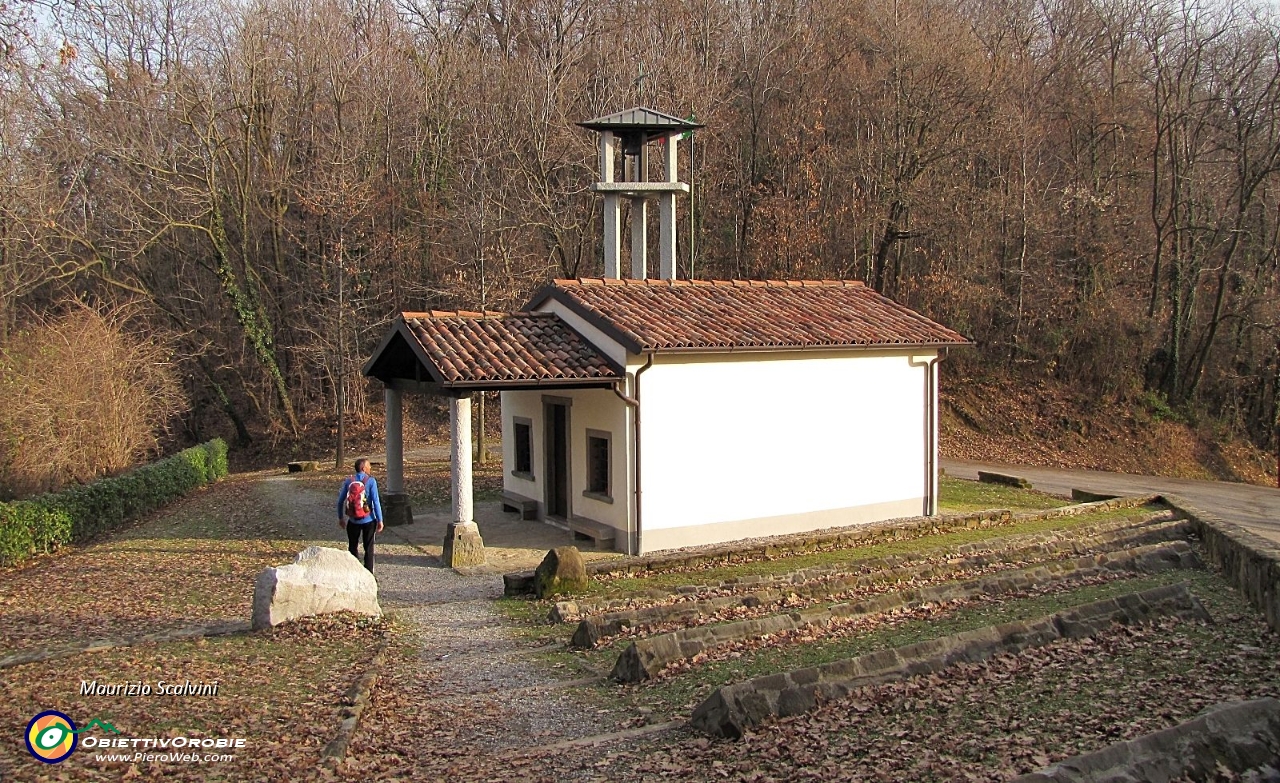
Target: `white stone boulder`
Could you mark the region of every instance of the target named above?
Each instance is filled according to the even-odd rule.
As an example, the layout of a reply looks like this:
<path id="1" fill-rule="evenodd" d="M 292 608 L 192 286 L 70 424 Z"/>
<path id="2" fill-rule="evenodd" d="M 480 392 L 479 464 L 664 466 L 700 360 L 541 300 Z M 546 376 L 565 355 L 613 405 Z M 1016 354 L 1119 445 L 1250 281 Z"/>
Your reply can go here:
<path id="1" fill-rule="evenodd" d="M 279 567 L 267 567 L 255 580 L 252 624 L 254 629 L 268 628 L 297 618 L 342 611 L 378 616 L 382 614 L 377 598 L 377 584 L 373 575 L 349 551 L 316 546 L 311 546 L 299 553 L 292 564 Z"/>

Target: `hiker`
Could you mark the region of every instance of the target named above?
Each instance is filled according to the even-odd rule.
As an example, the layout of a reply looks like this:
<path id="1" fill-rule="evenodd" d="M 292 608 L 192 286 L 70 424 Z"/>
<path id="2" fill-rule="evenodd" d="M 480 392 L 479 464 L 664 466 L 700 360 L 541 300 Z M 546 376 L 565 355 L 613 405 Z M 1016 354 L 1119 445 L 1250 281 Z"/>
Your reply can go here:
<path id="1" fill-rule="evenodd" d="M 338 497 L 337 506 L 340 527 L 346 530 L 351 555 L 358 558 L 358 544 L 363 539 L 365 568 L 372 573 L 374 569 L 374 535 L 383 530 L 383 519 L 376 480 L 368 473 L 369 461 L 362 457 L 354 463 L 355 475 L 345 479 Z"/>

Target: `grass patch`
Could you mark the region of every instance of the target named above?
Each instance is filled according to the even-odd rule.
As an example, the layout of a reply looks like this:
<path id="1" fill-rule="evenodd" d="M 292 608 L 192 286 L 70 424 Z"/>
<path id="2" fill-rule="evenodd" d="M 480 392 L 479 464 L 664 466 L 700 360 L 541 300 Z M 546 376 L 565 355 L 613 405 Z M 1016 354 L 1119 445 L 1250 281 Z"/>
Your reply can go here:
<path id="1" fill-rule="evenodd" d="M 318 763 L 320 750 L 336 734 L 343 694 L 360 675 L 388 626 L 380 620 L 342 614 L 283 625 L 272 631 L 163 644 L 109 649 L 58 660 L 15 667 L 7 678 L 6 697 L 0 704 L 0 722 L 18 728 L 43 709 L 59 709 L 82 726 L 95 716 L 115 726 L 123 737 L 244 737 L 246 742 L 234 762 L 138 764 L 142 777 L 238 780 L 280 778 Z M 57 768 L 74 780 L 119 780 L 129 764 L 96 762 L 92 750 L 81 748 Z M 0 766 L 20 779 L 33 779 L 49 771 L 27 754 L 21 742 L 0 746 Z M 81 681 L 96 681 L 100 684 L 144 683 L 152 687 L 152 695 L 81 695 Z M 219 684 L 216 696 L 158 695 L 158 682 L 180 684 L 187 681 Z"/>
<path id="2" fill-rule="evenodd" d="M 546 643 L 567 639 L 566 628 L 569 636 L 576 624 L 550 624 L 547 619 L 552 603 L 551 601 L 526 598 L 503 597 L 494 602 L 494 607 L 501 614 L 519 637 L 533 641 Z"/>
<path id="3" fill-rule="evenodd" d="M 450 506 L 452 481 L 450 463 L 445 461 L 405 465 L 405 488 L 415 507 Z M 501 499 L 503 488 L 502 460 L 492 460 L 483 465 L 473 461 L 473 493 L 476 502 L 496 501 Z"/>
<path id="4" fill-rule="evenodd" d="M 447 461 L 410 462 L 404 465 L 404 482 L 405 490 L 414 506 L 425 508 L 451 505 L 451 464 Z M 503 477 L 501 460 L 491 460 L 484 465 L 473 462 L 473 490 L 475 502 L 500 501 L 503 491 Z M 310 489 L 331 493 L 335 504 L 342 480 L 350 474 L 350 469 L 341 470 L 329 469 L 321 472 L 310 472 L 293 477 L 295 481 Z M 384 487 L 384 479 L 375 475 L 380 487 Z"/>
<path id="5" fill-rule="evenodd" d="M 1034 490 L 956 478 L 942 475 L 939 480 L 939 510 L 943 513 L 962 513 L 993 509 L 1008 509 L 1014 512 L 1042 510 L 1062 507 L 1071 504 L 1070 500 Z"/>
<path id="6" fill-rule="evenodd" d="M 822 779 L 931 781 L 1004 781 L 1070 756 L 1175 725 L 1218 703 L 1274 695 L 1280 687 L 1280 664 L 1272 653 L 1277 635 L 1228 583 L 1210 574 L 1192 575 L 1193 589 L 1218 623 L 1211 626 L 1165 619 L 1143 627 L 1114 628 L 1089 639 L 1068 640 L 979 663 L 952 667 L 942 672 L 870 687 L 804 715 L 769 723 L 739 742 L 712 742 L 691 733 L 636 744 L 610 753 L 613 766 L 664 779 L 698 780 L 700 771 L 715 769 L 734 779 Z"/>
<path id="7" fill-rule="evenodd" d="M 1073 606 L 1180 581 L 1189 581 L 1196 595 L 1230 588 L 1220 578 L 1206 572 L 1173 571 L 1144 577 L 1111 581 L 1070 591 L 1017 599 L 992 600 L 977 606 L 967 607 L 937 618 L 913 620 L 867 633 L 843 638 L 819 639 L 808 644 L 758 649 L 733 659 L 710 661 L 676 677 L 659 680 L 649 685 L 628 689 L 624 697 L 655 710 L 673 714 L 684 714 L 703 700 L 717 687 L 763 675 L 803 668 L 855 657 L 880 650 L 913 644 L 1001 623 L 1039 618 Z M 621 648 L 608 650 L 615 657 Z M 589 658 L 603 651 L 591 651 Z"/>
<path id="8" fill-rule="evenodd" d="M 618 598 L 643 596 L 651 591 L 669 592 L 680 586 L 716 584 L 727 580 L 749 576 L 776 576 L 807 568 L 852 566 L 858 562 L 895 555 L 934 553 L 961 545 L 1009 536 L 1070 529 L 1089 524 L 1159 511 L 1163 506 L 1151 504 L 1134 509 L 1119 509 L 1076 516 L 1026 520 L 987 528 L 967 529 L 903 540 L 890 540 L 868 545 L 762 559 L 691 571 L 658 572 L 639 577 L 632 576 L 593 581 L 583 593 L 589 597 Z"/>
<path id="9" fill-rule="evenodd" d="M 168 506 L 164 511 L 88 545 L 72 546 L 54 556 L 35 559 L 22 568 L 0 570 L 0 656 L 19 650 L 85 640 L 146 633 L 187 625 L 250 617 L 254 577 L 264 568 L 290 561 L 298 550 L 314 542 L 293 540 L 300 532 L 282 528 L 253 477 L 233 477 Z"/>

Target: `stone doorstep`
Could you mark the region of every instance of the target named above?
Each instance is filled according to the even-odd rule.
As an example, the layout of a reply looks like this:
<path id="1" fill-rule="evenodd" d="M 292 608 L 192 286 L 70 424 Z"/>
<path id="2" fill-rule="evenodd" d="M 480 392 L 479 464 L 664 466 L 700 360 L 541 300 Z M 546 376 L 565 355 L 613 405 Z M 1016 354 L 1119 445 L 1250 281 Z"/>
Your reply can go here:
<path id="1" fill-rule="evenodd" d="M 672 664 L 731 642 L 815 626 L 824 626 L 836 619 L 864 618 L 902 608 L 917 607 L 924 604 L 1012 592 L 1037 585 L 1076 581 L 1092 576 L 1119 571 L 1153 573 L 1174 568 L 1197 568 L 1203 566 L 1188 543 L 1175 542 L 1140 547 L 1115 553 L 1103 553 L 1079 558 L 1073 561 L 1054 561 L 958 581 L 885 593 L 848 603 L 837 604 L 825 609 L 806 609 L 711 625 L 684 629 L 636 640 L 620 653 L 610 677 L 621 682 L 636 682 L 653 677 Z M 573 640 L 578 642 L 583 629 L 581 625 Z"/>
<path id="2" fill-rule="evenodd" d="M 519 513 L 521 520 L 538 520 L 538 502 L 532 499 L 509 490 L 504 490 L 501 497 L 502 508 L 505 513 L 509 509 L 513 512 Z"/>
<path id="3" fill-rule="evenodd" d="M 767 720 L 811 711 L 825 701 L 846 697 L 857 688 L 939 671 L 957 663 L 982 661 L 1005 652 L 1015 653 L 1062 638 L 1086 638 L 1110 627 L 1113 622 L 1136 625 L 1164 615 L 1213 622 L 1201 604 L 1191 595 L 1185 582 L 1081 605 L 1035 620 L 997 625 L 809 668 L 760 677 L 719 688 L 692 713 L 691 726 L 702 732 L 716 737 L 739 738 L 748 729 Z"/>
<path id="4" fill-rule="evenodd" d="M 1015 778 L 1009 783 L 1098 783 L 1102 781 L 1139 780 L 1207 779 L 1225 772 L 1240 774 L 1274 765 L 1280 756 L 1280 702 L 1271 697 L 1256 700 L 1224 703 L 1211 708 L 1195 718 L 1172 727 L 1108 746 L 1100 750 L 1066 759 L 1039 771 Z"/>
<path id="5" fill-rule="evenodd" d="M 1105 522 L 1087 529 L 1097 533 L 1081 538 L 1051 532 L 1002 537 L 959 547 L 951 552 L 964 558 L 954 566 L 961 568 L 986 559 L 974 554 L 995 551 L 1002 545 L 1018 544 L 1002 554 L 1036 553 L 1059 554 L 1064 551 L 1080 554 L 1099 546 L 1123 544 L 1125 548 L 1175 539 L 1189 531 L 1189 522 L 1172 519 L 1151 524 L 1145 520 L 1137 525 L 1128 520 Z M 548 617 L 551 623 L 565 622 L 570 617 L 582 617 L 582 622 L 598 623 L 598 627 L 584 629 L 580 623 L 582 644 L 592 646 L 601 638 L 617 633 L 624 627 L 633 627 L 654 616 L 660 618 L 672 608 L 667 606 L 627 608 L 626 599 L 621 602 L 564 601 L 555 604 Z M 706 589 L 731 589 L 741 586 L 759 586 L 764 589 L 741 596 L 723 596 L 686 602 L 693 612 L 718 611 L 740 601 L 749 606 L 775 599 L 774 592 L 778 589 L 840 573 L 839 566 L 804 569 L 772 579 L 757 576 L 749 580 L 727 580 Z M 880 558 L 860 563 L 864 569 L 879 569 L 883 575 L 856 574 L 833 584 L 831 589 L 840 592 L 870 583 L 906 580 L 924 571 L 934 571 L 940 567 L 934 564 L 908 565 L 921 557 L 909 555 L 893 558 Z M 509 574 L 504 579 L 525 579 L 524 574 Z M 1148 519 L 1160 517 L 1169 512 L 1148 515 Z M 605 630 L 611 624 L 617 625 L 617 630 Z M 532 575 L 530 571 L 527 576 L 531 591 Z M 605 609 L 604 615 L 591 615 Z"/>

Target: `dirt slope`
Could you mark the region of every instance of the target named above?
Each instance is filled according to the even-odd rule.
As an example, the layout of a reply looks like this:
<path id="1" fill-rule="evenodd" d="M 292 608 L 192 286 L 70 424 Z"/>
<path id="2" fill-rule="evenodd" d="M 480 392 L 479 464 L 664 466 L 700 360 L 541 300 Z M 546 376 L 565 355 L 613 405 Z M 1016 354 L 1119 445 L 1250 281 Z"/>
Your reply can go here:
<path id="1" fill-rule="evenodd" d="M 941 447 L 944 457 L 1052 467 L 1094 469 L 1185 478 L 1217 479 L 1275 486 L 1276 457 L 1207 425 L 1196 426 L 1162 410 L 1138 403 L 1127 405 L 1115 401 L 1090 399 L 1049 381 L 1036 382 L 944 377 L 942 392 Z"/>

